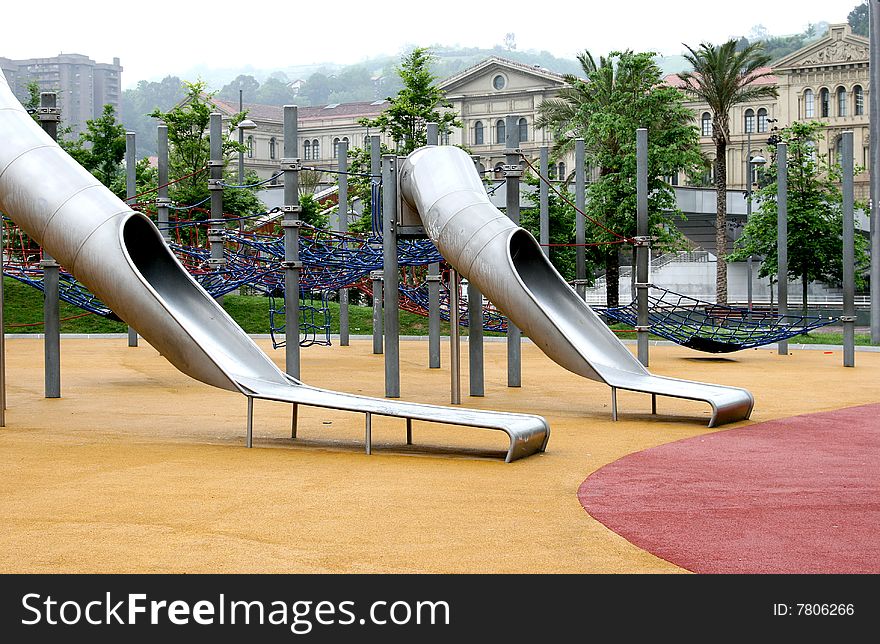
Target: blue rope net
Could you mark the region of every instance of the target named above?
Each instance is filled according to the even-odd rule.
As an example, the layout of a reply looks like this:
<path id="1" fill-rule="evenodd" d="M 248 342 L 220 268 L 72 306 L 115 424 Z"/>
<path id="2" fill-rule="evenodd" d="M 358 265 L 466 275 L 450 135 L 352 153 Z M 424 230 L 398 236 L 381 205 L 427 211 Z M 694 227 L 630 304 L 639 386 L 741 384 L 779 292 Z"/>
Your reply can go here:
<path id="1" fill-rule="evenodd" d="M 649 290 L 649 328 L 651 333 L 692 349 L 712 353 L 726 353 L 764 345 L 788 339 L 832 323 L 834 319 L 815 316 L 791 315 L 780 316 L 769 312 L 755 311 L 707 302 L 679 294 L 664 288 L 652 285 Z M 634 326 L 638 325 L 637 303 L 634 299 L 629 305 L 609 308 L 593 307 L 612 319 Z"/>

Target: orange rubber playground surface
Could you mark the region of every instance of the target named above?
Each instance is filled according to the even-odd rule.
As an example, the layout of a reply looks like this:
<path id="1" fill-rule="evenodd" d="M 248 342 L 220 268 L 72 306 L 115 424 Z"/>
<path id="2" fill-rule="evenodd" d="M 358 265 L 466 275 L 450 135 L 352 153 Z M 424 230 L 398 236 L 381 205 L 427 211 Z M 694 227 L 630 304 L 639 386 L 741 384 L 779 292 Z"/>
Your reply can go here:
<path id="1" fill-rule="evenodd" d="M 749 388 L 757 400 L 751 420 L 708 430 L 708 405 L 659 397 L 657 417 L 650 414 L 650 396 L 619 391 L 620 421 L 610 421 L 610 388 L 567 372 L 524 342 L 522 389 L 506 387 L 506 344 L 486 342 L 486 397 L 467 397 L 467 357 L 464 343 L 462 401 L 465 406 L 540 414 L 550 422 L 548 452 L 506 465 L 501 458 L 507 438 L 499 432 L 414 422 L 414 445 L 406 446 L 403 420 L 373 417 L 373 455 L 363 454 L 363 415 L 300 407 L 299 439 L 290 441 L 290 406 L 256 400 L 254 450 L 244 448 L 246 398 L 212 388 L 180 374 L 146 343 L 130 349 L 124 338 L 62 339 L 62 399 L 43 399 L 43 343 L 35 337 L 17 337 L 7 340 L 8 426 L 0 431 L 0 573 L 178 573 L 657 573 L 774 571 L 775 547 L 792 551 L 784 570 L 798 572 L 859 572 L 867 559 L 876 567 L 880 487 L 876 437 L 880 431 L 880 352 L 856 352 L 856 368 L 843 368 L 841 351 L 798 350 L 781 357 L 773 350 L 750 350 L 718 357 L 675 346 L 651 347 L 651 370 L 657 374 Z M 384 394 L 383 357 L 371 354 L 371 340 L 353 340 L 350 347 L 312 347 L 302 351 L 302 378 L 308 384 L 380 397 Z M 427 369 L 427 341 L 401 341 L 402 399 L 435 404 L 449 404 L 448 344 L 443 346 L 443 370 Z M 284 356 L 261 339 L 257 342 L 281 366 Z M 839 416 L 826 413 L 860 406 Z M 844 506 L 845 516 L 827 509 Z"/>

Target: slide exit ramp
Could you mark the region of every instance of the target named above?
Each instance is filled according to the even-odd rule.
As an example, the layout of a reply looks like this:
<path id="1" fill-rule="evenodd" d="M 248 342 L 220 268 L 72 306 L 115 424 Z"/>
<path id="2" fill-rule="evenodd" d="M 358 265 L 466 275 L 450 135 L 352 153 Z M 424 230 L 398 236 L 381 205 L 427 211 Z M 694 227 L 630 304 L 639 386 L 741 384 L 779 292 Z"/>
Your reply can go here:
<path id="1" fill-rule="evenodd" d="M 202 287 L 193 279 L 168 248 L 155 225 L 145 216 L 132 210 L 63 151 L 33 120 L 11 91 L 4 77 L 0 72 L 0 209 L 146 340 L 180 371 L 208 385 L 242 393 L 248 400 L 247 446 L 252 444 L 254 398 L 292 403 L 296 417 L 297 404 L 365 413 L 366 452 L 370 452 L 372 414 L 406 418 L 408 431 L 415 420 L 501 430 L 509 436 L 508 462 L 545 449 L 549 435 L 549 425 L 540 416 L 427 405 L 367 397 L 311 387 L 283 373 Z"/>
<path id="2" fill-rule="evenodd" d="M 418 212 L 427 233 L 443 256 L 554 361 L 576 374 L 608 384 L 612 389 L 613 415 L 617 416 L 616 389 L 652 393 L 655 410 L 657 395 L 704 401 L 713 408 L 709 427 L 749 418 L 754 402 L 751 393 L 744 389 L 652 375 L 565 281 L 546 257 L 532 235 L 512 222 L 491 203 L 471 158 L 460 148 L 449 146 L 433 146 L 419 149 L 410 154 L 399 169 L 401 194 L 407 205 Z"/>

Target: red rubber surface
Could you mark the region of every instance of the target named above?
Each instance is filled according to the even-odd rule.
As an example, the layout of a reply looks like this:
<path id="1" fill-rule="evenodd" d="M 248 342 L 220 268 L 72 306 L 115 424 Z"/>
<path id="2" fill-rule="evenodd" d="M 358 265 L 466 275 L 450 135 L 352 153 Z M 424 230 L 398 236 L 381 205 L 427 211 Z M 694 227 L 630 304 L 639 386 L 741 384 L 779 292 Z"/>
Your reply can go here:
<path id="1" fill-rule="evenodd" d="M 688 439 L 631 454 L 593 473 L 579 488 L 578 497 L 589 514 L 637 546 L 686 569 L 702 573 L 880 573 L 880 403 L 767 422 Z"/>

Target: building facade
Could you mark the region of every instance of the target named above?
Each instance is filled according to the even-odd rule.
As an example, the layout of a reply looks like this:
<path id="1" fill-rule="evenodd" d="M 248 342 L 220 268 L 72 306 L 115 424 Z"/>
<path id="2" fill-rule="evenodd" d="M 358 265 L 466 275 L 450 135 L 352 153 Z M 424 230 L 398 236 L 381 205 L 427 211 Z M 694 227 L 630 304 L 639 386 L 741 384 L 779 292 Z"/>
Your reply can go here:
<path id="1" fill-rule="evenodd" d="M 730 112 L 730 141 L 727 152 L 728 187 L 732 190 L 746 190 L 749 158 L 759 155 L 768 158 L 772 151 L 769 139 L 774 133 L 796 121 L 819 120 L 826 125 L 824 139 L 817 144 L 818 154 L 829 154 L 832 162 L 837 161 L 842 132 L 849 130 L 853 131 L 855 163 L 867 169 L 855 177 L 856 199 L 867 199 L 869 194 L 869 133 L 868 110 L 869 74 L 868 39 L 853 34 L 848 24 L 831 25 L 826 35 L 803 48 L 775 62 L 770 70 L 772 74 L 758 82 L 776 85 L 778 97 L 736 105 Z M 701 137 L 701 146 L 707 159 L 714 160 L 715 148 L 711 138 L 712 116 L 706 103 L 690 102 Z M 678 79 L 674 75 L 666 78 L 669 83 L 677 84 Z"/>
<path id="2" fill-rule="evenodd" d="M 101 117 L 105 104 L 111 104 L 119 116 L 122 91 L 121 80 L 122 68 L 119 58 L 114 58 L 112 64 L 98 63 L 84 55 L 76 54 L 63 54 L 53 57 L 14 60 L 0 57 L 0 66 L 16 96 L 24 103 L 29 99 L 28 84 L 34 81 L 38 83 L 42 92 L 56 91 L 58 104 L 61 109 L 62 126 L 69 126 L 74 137 L 86 130 L 86 121 Z"/>

